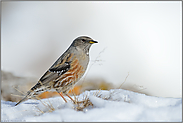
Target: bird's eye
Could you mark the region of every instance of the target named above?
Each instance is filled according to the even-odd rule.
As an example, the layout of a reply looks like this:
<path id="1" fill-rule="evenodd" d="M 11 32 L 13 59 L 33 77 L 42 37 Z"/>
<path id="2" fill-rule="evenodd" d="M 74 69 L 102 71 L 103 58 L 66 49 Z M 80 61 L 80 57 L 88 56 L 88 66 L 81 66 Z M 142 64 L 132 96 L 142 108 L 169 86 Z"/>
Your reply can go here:
<path id="1" fill-rule="evenodd" d="M 83 39 L 81 40 L 84 42 L 87 40 Z"/>

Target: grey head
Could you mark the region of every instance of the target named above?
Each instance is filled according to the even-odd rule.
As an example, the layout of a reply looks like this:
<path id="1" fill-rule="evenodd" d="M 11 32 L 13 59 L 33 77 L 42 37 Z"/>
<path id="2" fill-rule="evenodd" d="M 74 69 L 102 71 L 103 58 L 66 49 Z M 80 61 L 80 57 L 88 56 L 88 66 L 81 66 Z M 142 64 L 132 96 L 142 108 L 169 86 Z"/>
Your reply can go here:
<path id="1" fill-rule="evenodd" d="M 85 53 L 86 51 L 87 55 L 92 44 L 97 43 L 99 42 L 93 40 L 92 38 L 85 36 L 81 36 L 77 38 L 76 38 L 71 45 L 72 46 L 77 48 L 75 49 L 79 49 L 84 50 Z"/>

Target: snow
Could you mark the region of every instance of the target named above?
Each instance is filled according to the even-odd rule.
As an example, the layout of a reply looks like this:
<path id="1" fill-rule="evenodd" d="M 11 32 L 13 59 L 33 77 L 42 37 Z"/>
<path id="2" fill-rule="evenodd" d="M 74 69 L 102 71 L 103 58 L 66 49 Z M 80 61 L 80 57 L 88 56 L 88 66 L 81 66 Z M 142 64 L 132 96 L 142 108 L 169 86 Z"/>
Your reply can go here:
<path id="1" fill-rule="evenodd" d="M 93 105 L 88 106 L 81 111 L 76 110 L 76 105 L 71 102 L 68 97 L 64 97 L 69 101 L 66 104 L 61 97 L 55 97 L 47 99 L 37 100 L 29 99 L 15 107 L 16 102 L 12 102 L 6 101 L 1 100 L 1 121 L 26 122 L 24 121 L 35 122 L 39 121 L 44 122 L 44 121 L 48 122 L 61 121 L 67 122 L 68 121 L 73 122 L 78 121 L 76 122 L 85 121 L 131 121 L 129 122 L 136 121 L 145 121 L 143 122 L 152 121 L 175 121 L 182 122 L 182 98 L 170 98 L 147 96 L 147 95 L 121 89 L 113 89 L 108 91 L 106 90 L 98 90 L 86 91 L 78 96 L 75 97 L 79 102 L 87 98 L 90 100 Z M 45 105 L 49 104 L 55 110 L 50 110 L 52 109 Z M 74 95 L 72 97 L 74 99 L 75 99 Z"/>

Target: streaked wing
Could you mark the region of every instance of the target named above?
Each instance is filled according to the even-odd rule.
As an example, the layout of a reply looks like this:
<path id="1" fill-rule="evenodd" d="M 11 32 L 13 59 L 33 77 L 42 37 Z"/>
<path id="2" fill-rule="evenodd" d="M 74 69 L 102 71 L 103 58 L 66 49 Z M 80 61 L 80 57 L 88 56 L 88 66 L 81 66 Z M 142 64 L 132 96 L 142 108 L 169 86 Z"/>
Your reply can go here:
<path id="1" fill-rule="evenodd" d="M 64 64 L 59 66 L 50 68 L 49 70 L 50 72 L 59 73 L 61 75 L 68 71 L 70 67 L 70 62 L 65 62 Z"/>
<path id="2" fill-rule="evenodd" d="M 70 62 L 66 62 L 61 65 L 51 67 L 40 79 L 40 81 L 41 81 L 43 85 L 48 82 L 55 80 L 60 77 L 60 76 L 66 72 L 70 69 Z"/>
<path id="3" fill-rule="evenodd" d="M 60 60 L 58 59 L 44 75 L 43 75 L 35 86 L 30 89 L 32 90 L 36 90 L 36 88 L 39 92 L 40 89 L 38 88 L 42 87 L 42 85 L 45 87 L 49 88 L 53 85 L 51 84 L 55 84 L 55 80 L 56 82 L 59 78 L 60 77 L 69 70 L 71 66 L 71 61 L 70 63 L 71 57 L 74 55 L 72 54 L 68 54 L 67 56 L 63 57 L 64 58 Z"/>

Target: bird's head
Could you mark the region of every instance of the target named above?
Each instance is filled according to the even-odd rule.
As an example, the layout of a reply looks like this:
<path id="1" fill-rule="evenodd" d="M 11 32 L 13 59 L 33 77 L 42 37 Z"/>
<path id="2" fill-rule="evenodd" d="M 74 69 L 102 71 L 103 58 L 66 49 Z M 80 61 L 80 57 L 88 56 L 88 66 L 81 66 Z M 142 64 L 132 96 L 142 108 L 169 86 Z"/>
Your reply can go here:
<path id="1" fill-rule="evenodd" d="M 93 40 L 92 38 L 85 36 L 81 36 L 77 38 L 73 41 L 72 46 L 76 47 L 78 49 L 82 49 L 86 51 L 87 52 L 89 52 L 89 50 L 92 44 L 97 43 L 99 42 Z"/>

